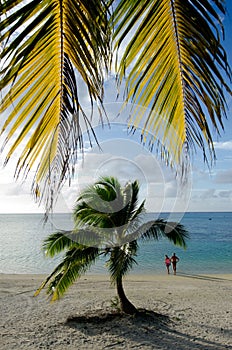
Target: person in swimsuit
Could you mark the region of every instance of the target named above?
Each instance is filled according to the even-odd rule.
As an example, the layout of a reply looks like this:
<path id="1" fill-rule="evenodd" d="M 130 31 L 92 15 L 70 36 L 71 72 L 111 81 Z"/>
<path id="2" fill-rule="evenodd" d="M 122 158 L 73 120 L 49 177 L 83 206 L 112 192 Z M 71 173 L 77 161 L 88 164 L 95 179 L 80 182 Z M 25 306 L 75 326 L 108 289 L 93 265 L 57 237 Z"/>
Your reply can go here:
<path id="1" fill-rule="evenodd" d="M 171 261 L 174 274 L 175 276 L 176 274 L 176 267 L 177 263 L 179 260 L 179 259 L 174 252 L 172 258 L 171 256 Z"/>
<path id="2" fill-rule="evenodd" d="M 169 268 L 171 264 L 171 259 L 167 256 L 169 255 L 165 255 L 165 263 L 167 270 L 168 274 L 170 274 Z"/>

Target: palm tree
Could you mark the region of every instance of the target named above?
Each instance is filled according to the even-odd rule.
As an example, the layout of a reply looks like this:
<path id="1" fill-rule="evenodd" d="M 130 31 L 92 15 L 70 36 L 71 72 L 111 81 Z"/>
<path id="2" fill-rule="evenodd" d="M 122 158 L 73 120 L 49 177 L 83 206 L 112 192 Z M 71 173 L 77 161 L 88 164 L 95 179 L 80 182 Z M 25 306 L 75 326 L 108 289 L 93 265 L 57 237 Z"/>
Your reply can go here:
<path id="1" fill-rule="evenodd" d="M 132 314 L 136 313 L 137 309 L 128 299 L 125 294 L 122 281 L 124 276 L 128 273 L 136 262 L 135 258 L 139 247 L 139 239 L 147 240 L 152 239 L 157 240 L 164 237 L 179 246 L 186 247 L 186 240 L 188 233 L 181 224 L 170 222 L 160 219 L 153 221 L 146 222 L 142 221 L 144 212 L 144 200 L 140 205 L 138 201 L 139 187 L 138 182 L 127 183 L 123 188 L 115 177 L 104 177 L 83 191 L 77 200 L 73 214 L 75 226 L 73 231 L 65 232 L 64 231 L 51 234 L 44 242 L 44 248 L 47 255 L 51 257 L 64 251 L 66 251 L 63 259 L 49 276 L 45 280 L 35 294 L 36 296 L 48 283 L 47 292 L 54 301 L 62 296 L 70 285 L 90 268 L 101 255 L 109 257 L 106 263 L 110 273 L 111 281 L 116 287 L 121 309 L 125 313 Z"/>
<path id="2" fill-rule="evenodd" d="M 221 42 L 224 31 L 221 15 L 226 13 L 224 0 L 145 0 L 133 1 L 93 0 L 85 1 L 27 0 L 2 0 L 0 6 L 1 21 L 0 26 L 0 89 L 2 93 L 0 113 L 6 116 L 2 130 L 5 134 L 4 148 L 7 144 L 6 164 L 19 145 L 26 142 L 17 164 L 16 177 L 24 170 L 25 177 L 32 168 L 37 167 L 32 188 L 36 199 L 45 201 L 47 209 L 51 209 L 54 197 L 66 179 L 71 179 L 78 156 L 78 152 L 83 152 L 84 144 L 82 130 L 86 131 L 91 142 L 97 139 L 91 124 L 91 115 L 88 117 L 80 98 L 81 85 L 86 85 L 92 108 L 97 103 L 102 122 L 104 122 L 104 77 L 109 68 L 113 53 L 123 52 L 117 56 L 115 71 L 119 85 L 125 79 L 125 103 L 132 102 L 134 106 L 129 123 L 131 129 L 141 128 L 141 135 L 144 142 L 148 141 L 152 148 L 157 139 L 162 146 L 161 153 L 173 163 L 180 163 L 183 147 L 189 152 L 197 146 L 203 151 L 204 158 L 213 160 L 215 156 L 210 125 L 219 133 L 223 125 L 223 118 L 226 114 L 226 98 L 225 91 L 231 94 L 231 90 L 226 81 L 232 77 L 226 54 Z M 136 113 L 138 104 L 150 110 L 148 115 Z"/>

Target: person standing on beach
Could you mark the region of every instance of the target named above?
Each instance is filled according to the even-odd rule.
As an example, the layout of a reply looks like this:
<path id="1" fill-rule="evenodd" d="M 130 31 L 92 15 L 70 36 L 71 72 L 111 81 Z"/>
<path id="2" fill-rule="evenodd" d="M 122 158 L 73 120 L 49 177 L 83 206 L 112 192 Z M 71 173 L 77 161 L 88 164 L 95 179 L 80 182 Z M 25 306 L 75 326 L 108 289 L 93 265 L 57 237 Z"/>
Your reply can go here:
<path id="1" fill-rule="evenodd" d="M 179 260 L 179 259 L 174 252 L 172 258 L 171 256 L 171 261 L 174 274 L 175 276 L 176 274 L 176 267 L 177 263 Z"/>
<path id="2" fill-rule="evenodd" d="M 170 274 L 169 268 L 171 264 L 171 259 L 167 256 L 169 255 L 165 255 L 165 263 L 167 270 L 168 274 Z"/>

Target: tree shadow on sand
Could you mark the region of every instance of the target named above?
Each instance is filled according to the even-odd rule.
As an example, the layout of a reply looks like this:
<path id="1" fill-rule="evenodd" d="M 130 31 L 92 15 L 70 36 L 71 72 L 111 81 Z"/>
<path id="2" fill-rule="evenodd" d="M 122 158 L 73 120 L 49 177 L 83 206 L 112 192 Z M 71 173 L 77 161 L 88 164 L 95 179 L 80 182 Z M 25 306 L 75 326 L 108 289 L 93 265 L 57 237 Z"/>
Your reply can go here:
<path id="1" fill-rule="evenodd" d="M 194 336 L 175 330 L 175 325 L 179 320 L 179 319 L 160 314 L 150 310 L 143 309 L 139 309 L 137 314 L 133 316 L 124 314 L 119 312 L 110 312 L 101 310 L 86 314 L 69 317 L 66 322 L 66 326 L 70 327 L 80 332 L 84 333 L 87 338 L 105 334 L 112 336 L 112 343 L 107 345 L 107 347 L 122 346 L 126 346 L 127 349 L 129 344 L 133 344 L 133 349 L 166 349 L 174 347 L 179 350 L 187 350 L 191 349 L 204 350 L 219 350 L 232 349 L 230 346 L 226 346 L 217 342 L 207 340 L 201 337 Z"/>
<path id="2" fill-rule="evenodd" d="M 164 325 L 171 321 L 170 320 L 169 316 L 163 315 L 150 310 L 142 309 L 138 309 L 138 313 L 134 315 L 130 315 L 119 312 L 111 312 L 103 311 L 88 312 L 88 314 L 84 314 L 79 316 L 71 316 L 67 318 L 66 324 L 74 327 L 79 324 L 90 324 L 94 325 L 94 324 L 98 325 L 100 322 L 103 326 L 106 323 L 113 322 L 121 320 L 127 322 L 134 321 L 134 323 L 139 323 L 144 321 L 149 322 L 154 322 L 160 325 L 162 324 Z"/>

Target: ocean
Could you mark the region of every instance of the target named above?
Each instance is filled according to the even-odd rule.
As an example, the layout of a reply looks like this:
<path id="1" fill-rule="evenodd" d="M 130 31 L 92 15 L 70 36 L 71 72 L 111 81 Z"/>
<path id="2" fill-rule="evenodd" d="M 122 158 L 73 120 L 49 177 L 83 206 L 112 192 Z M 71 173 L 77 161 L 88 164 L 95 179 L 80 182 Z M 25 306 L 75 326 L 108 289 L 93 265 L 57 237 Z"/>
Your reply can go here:
<path id="1" fill-rule="evenodd" d="M 164 263 L 164 254 L 171 255 L 174 251 L 180 259 L 177 268 L 177 273 L 190 274 L 232 274 L 232 212 L 221 212 L 205 213 L 188 212 L 182 215 L 180 214 L 171 214 L 165 213 L 159 216 L 165 218 L 171 221 L 175 220 L 181 222 L 189 232 L 190 238 L 187 242 L 187 249 L 180 248 L 163 239 L 159 241 L 155 241 L 139 242 L 140 248 L 136 259 L 138 264 L 135 265 L 131 273 L 142 274 L 166 274 L 166 269 Z M 41 248 L 43 240 L 47 236 L 58 229 L 72 229 L 71 214 L 56 214 L 44 225 L 43 218 L 43 214 L 0 214 L 0 273 L 35 274 L 46 274 L 50 273 L 59 261 L 59 257 L 52 259 L 45 257 Z M 107 273 L 105 266 L 105 260 L 103 259 L 98 261 L 96 265 L 90 269 L 90 273 L 98 274 Z M 154 214 L 148 212 L 147 216 L 149 220 L 154 216 Z"/>

